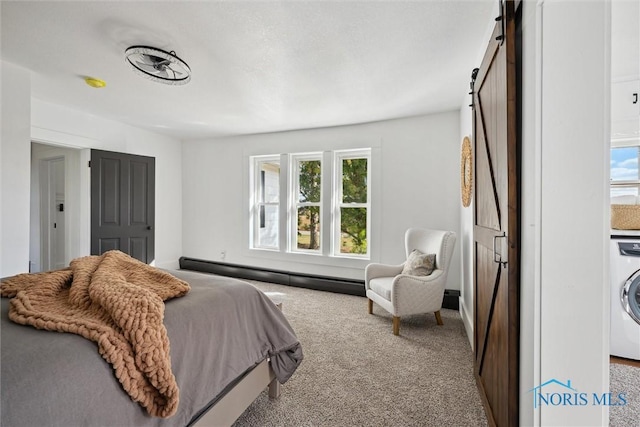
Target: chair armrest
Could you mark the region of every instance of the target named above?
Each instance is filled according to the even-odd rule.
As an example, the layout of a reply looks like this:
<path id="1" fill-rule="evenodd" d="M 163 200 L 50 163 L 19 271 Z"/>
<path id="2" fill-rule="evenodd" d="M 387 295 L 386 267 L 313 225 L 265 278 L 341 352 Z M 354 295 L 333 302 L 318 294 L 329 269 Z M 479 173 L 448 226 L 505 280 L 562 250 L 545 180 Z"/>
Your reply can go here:
<path id="1" fill-rule="evenodd" d="M 394 281 L 391 294 L 391 301 L 397 314 L 401 316 L 406 315 L 433 311 L 437 311 L 441 308 L 447 276 L 443 270 L 434 270 L 432 274 L 428 276 L 397 275 Z"/>
<path id="2" fill-rule="evenodd" d="M 366 266 L 365 271 L 365 285 L 368 289 L 368 284 L 370 280 L 375 278 L 382 277 L 394 277 L 398 275 L 402 272 L 405 263 L 398 265 L 391 265 L 376 263 L 371 263 Z"/>

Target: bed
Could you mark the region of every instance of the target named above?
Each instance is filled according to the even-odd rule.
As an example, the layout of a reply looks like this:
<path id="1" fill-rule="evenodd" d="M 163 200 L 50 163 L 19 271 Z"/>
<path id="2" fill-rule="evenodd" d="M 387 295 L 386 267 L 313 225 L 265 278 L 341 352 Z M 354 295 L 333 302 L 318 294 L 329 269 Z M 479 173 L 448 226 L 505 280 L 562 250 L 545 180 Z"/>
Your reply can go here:
<path id="1" fill-rule="evenodd" d="M 112 367 L 98 352 L 96 343 L 75 334 L 45 331 L 12 322 L 8 317 L 10 298 L 1 298 L 1 393 L 0 424 L 8 426 L 207 426 L 230 425 L 262 390 L 269 386 L 270 397 L 275 397 L 279 392 L 278 385 L 290 377 L 302 361 L 302 348 L 286 318 L 270 299 L 251 284 L 235 279 L 181 270 L 166 270 L 175 276 L 187 282 L 191 289 L 186 295 L 165 301 L 164 324 L 170 344 L 170 363 L 179 391 L 179 401 L 176 412 L 168 418 L 152 416 L 125 392 Z"/>

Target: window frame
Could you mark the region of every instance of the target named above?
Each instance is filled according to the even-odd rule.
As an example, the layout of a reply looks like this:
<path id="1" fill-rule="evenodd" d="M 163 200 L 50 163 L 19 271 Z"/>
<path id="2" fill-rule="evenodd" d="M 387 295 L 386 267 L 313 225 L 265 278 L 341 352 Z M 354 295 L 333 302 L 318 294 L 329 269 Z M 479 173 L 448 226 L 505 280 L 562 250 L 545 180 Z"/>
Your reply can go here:
<path id="1" fill-rule="evenodd" d="M 281 157 L 278 155 L 265 155 L 261 156 L 252 156 L 251 175 L 251 184 L 250 193 L 251 197 L 250 218 L 250 245 L 251 249 L 257 249 L 275 251 L 280 251 L 280 240 L 281 228 L 279 219 L 280 215 L 282 198 L 280 182 L 282 178 L 282 170 Z M 278 212 L 276 224 L 277 224 L 277 236 L 275 246 L 264 245 L 260 244 L 260 232 L 262 219 L 267 206 L 275 206 Z M 278 200 L 269 202 L 265 201 L 265 189 L 261 165 L 265 163 L 277 163 L 279 167 L 278 186 Z"/>
<path id="2" fill-rule="evenodd" d="M 610 176 L 610 197 L 614 197 L 614 190 L 618 190 L 626 188 L 633 188 L 636 190 L 634 196 L 636 197 L 640 197 L 640 172 L 639 170 L 638 179 L 634 180 L 615 180 Z M 636 158 L 640 167 L 640 144 L 630 144 L 626 145 L 611 146 L 610 149 L 611 150 L 610 155 L 611 159 L 613 156 L 613 150 L 620 149 L 636 148 Z M 611 175 L 611 169 L 610 172 Z"/>
<path id="3" fill-rule="evenodd" d="M 290 172 L 290 182 L 288 218 L 288 252 L 321 255 L 325 246 L 323 233 L 324 227 L 324 202 L 325 198 L 322 189 L 326 178 L 325 165 L 322 152 L 313 152 L 309 153 L 293 153 L 289 154 L 288 165 Z M 298 228 L 298 209 L 302 207 L 313 207 L 315 206 L 319 208 L 318 219 L 319 217 L 320 231 L 318 234 L 320 240 L 318 249 L 304 249 L 298 248 L 298 242 L 297 238 Z M 320 161 L 320 200 L 317 202 L 299 202 L 300 186 L 300 163 L 307 161 Z"/>
<path id="4" fill-rule="evenodd" d="M 336 257 L 362 259 L 370 259 L 371 213 L 371 148 L 364 149 L 337 150 L 333 152 L 333 172 L 332 211 L 332 256 Z M 341 252 L 342 234 L 341 230 L 342 208 L 365 208 L 367 213 L 366 216 L 366 230 L 367 252 L 363 254 L 359 254 L 345 253 Z M 367 159 L 367 182 L 366 203 L 361 202 L 343 203 L 343 161 L 349 159 Z"/>
<path id="5" fill-rule="evenodd" d="M 245 256 L 263 258 L 276 262 L 280 261 L 330 266 L 340 268 L 361 269 L 371 262 L 378 262 L 379 252 L 379 240 L 377 236 L 379 229 L 378 216 L 374 210 L 380 208 L 378 195 L 380 184 L 377 158 L 380 147 L 355 145 L 351 149 L 348 144 L 341 147 L 333 147 L 323 151 L 288 152 L 284 151 L 279 154 L 260 150 L 256 153 L 246 153 L 245 194 L 245 216 L 244 227 L 247 244 L 241 249 Z M 343 184 L 335 179 L 335 152 L 354 154 L 359 152 L 367 154 L 367 196 L 368 200 L 367 217 L 367 254 L 348 254 L 334 251 L 334 231 L 339 225 L 334 226 L 334 212 L 335 186 Z M 297 216 L 297 211 L 293 202 L 297 201 L 295 178 L 294 158 L 301 160 L 321 160 L 321 191 L 320 234 L 321 250 L 298 249 L 295 237 Z M 259 213 L 256 191 L 259 180 L 258 163 L 267 159 L 277 162 L 279 157 L 280 169 L 280 197 L 278 231 L 278 247 L 262 247 L 258 245 L 259 224 L 256 217 Z"/>

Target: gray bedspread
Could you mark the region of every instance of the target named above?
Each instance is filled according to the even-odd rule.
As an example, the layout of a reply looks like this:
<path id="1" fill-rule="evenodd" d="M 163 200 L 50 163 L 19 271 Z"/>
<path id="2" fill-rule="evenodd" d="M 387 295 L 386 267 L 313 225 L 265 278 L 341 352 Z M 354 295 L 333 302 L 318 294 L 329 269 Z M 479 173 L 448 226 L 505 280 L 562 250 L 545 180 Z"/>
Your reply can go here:
<path id="1" fill-rule="evenodd" d="M 11 322 L 8 318 L 9 299 L 2 298 L 0 332 L 0 398 L 0 426 L 186 426 L 231 383 L 269 356 L 278 381 L 284 384 L 302 362 L 302 349 L 296 336 L 285 317 L 265 295 L 252 285 L 235 279 L 187 271 L 169 271 L 174 275 L 190 283 L 192 289 L 186 296 L 165 302 L 165 323 L 171 347 L 171 365 L 180 390 L 180 400 L 177 414 L 167 419 L 150 417 L 143 408 L 131 400 L 118 382 L 111 367 L 98 353 L 96 344 L 77 335 L 44 331 Z"/>

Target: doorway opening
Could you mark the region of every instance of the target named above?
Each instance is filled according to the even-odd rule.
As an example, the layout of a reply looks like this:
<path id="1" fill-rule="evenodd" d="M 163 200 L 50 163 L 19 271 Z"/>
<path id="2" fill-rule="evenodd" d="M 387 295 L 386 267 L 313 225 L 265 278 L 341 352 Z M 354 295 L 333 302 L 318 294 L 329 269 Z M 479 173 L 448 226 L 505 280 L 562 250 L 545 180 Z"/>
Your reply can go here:
<path id="1" fill-rule="evenodd" d="M 30 272 L 39 272 L 67 267 L 70 260 L 78 256 L 80 251 L 80 235 L 78 226 L 80 215 L 80 154 L 81 150 L 32 142 L 31 149 L 31 184 L 30 207 Z"/>
<path id="2" fill-rule="evenodd" d="M 65 268 L 65 214 L 64 210 L 65 202 L 65 160 L 63 156 L 47 159 L 43 159 L 40 163 L 40 207 L 42 268 L 44 271 Z"/>

